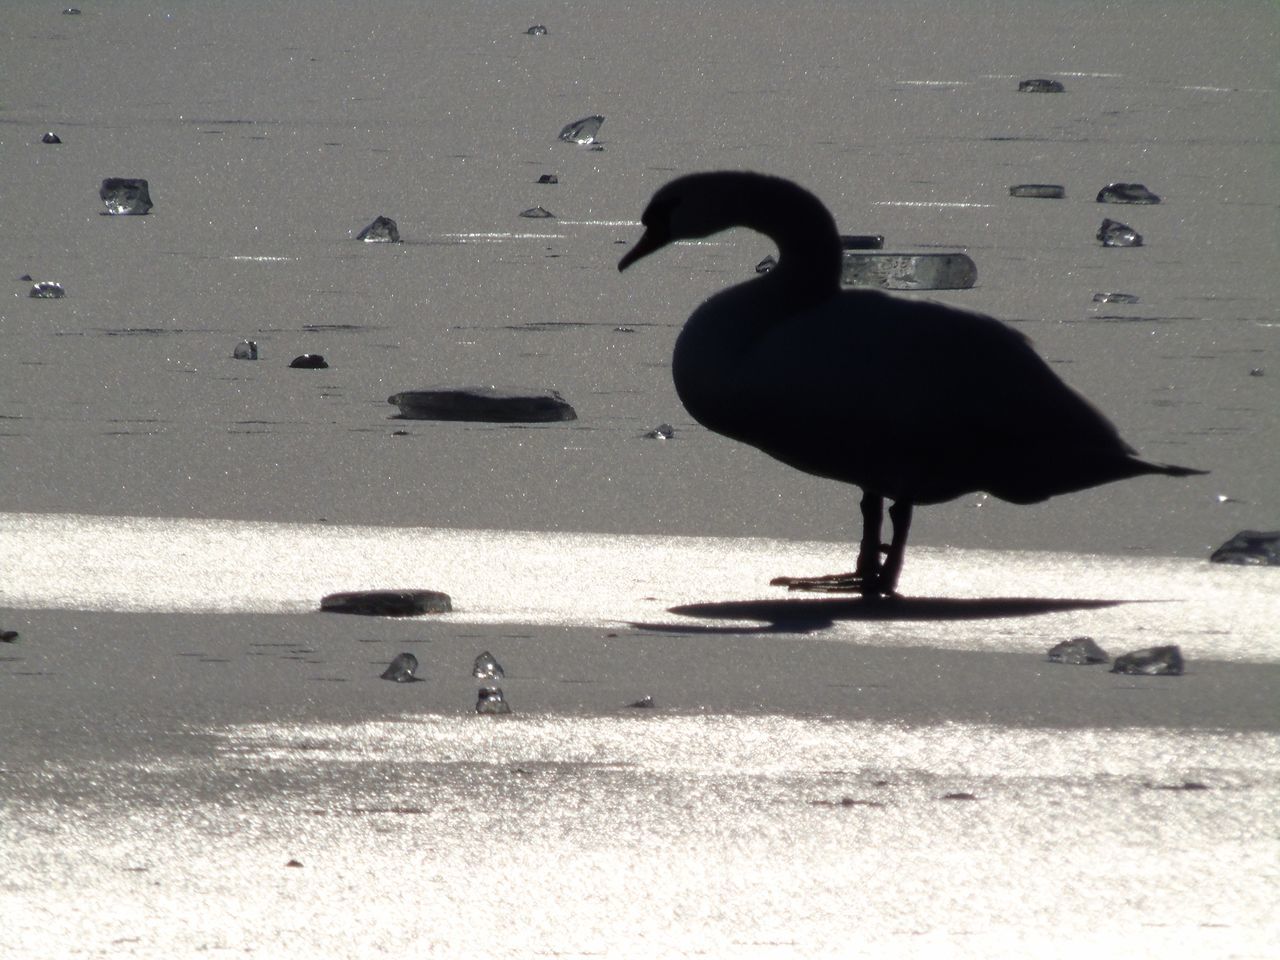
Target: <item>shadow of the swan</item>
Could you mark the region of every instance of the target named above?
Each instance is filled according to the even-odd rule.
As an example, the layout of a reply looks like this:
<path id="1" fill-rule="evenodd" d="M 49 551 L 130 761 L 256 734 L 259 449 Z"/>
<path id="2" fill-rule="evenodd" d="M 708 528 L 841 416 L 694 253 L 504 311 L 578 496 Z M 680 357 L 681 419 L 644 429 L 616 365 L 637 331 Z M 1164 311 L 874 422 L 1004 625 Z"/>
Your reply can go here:
<path id="1" fill-rule="evenodd" d="M 685 604 L 668 608 L 668 612 L 679 616 L 704 619 L 760 622 L 760 627 L 693 625 L 686 622 L 655 623 L 651 622 L 632 622 L 631 626 L 639 629 L 688 633 L 814 632 L 831 627 L 838 621 L 953 621 L 1035 616 L 1059 612 L 1105 608 L 1137 601 L 1073 598 L 895 598 L 874 600 L 843 598 L 796 598 L 726 601 Z"/>

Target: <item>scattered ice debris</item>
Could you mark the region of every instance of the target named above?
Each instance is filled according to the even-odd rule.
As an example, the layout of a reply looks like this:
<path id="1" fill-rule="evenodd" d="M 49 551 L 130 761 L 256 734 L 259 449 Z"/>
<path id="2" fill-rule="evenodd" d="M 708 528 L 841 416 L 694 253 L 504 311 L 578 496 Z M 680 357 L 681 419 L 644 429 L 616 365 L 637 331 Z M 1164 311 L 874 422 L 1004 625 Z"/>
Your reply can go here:
<path id="1" fill-rule="evenodd" d="M 552 174 L 542 174 L 537 181 L 538 184 L 551 185 L 555 185 L 559 183 L 558 175 Z"/>
<path id="2" fill-rule="evenodd" d="M 1097 233 L 1097 238 L 1105 247 L 1137 247 L 1143 245 L 1143 238 L 1138 232 L 1126 224 L 1106 218 L 1102 223 Z"/>
<path id="3" fill-rule="evenodd" d="M 1280 566 L 1280 530 L 1266 531 L 1245 530 L 1238 533 L 1214 551 L 1209 558 L 1211 562 L 1240 565 L 1263 566 Z"/>
<path id="4" fill-rule="evenodd" d="M 1010 196 L 1020 198 L 1032 198 L 1061 199 L 1065 198 L 1065 189 L 1063 185 L 1049 184 L 1020 184 L 1009 187 Z"/>
<path id="5" fill-rule="evenodd" d="M 42 144 L 61 144 L 62 142 L 61 138 L 54 132 L 50 131 L 45 133 L 41 139 Z"/>
<path id="6" fill-rule="evenodd" d="M 307 369 L 326 369 L 329 365 L 323 356 L 319 354 L 313 354 L 307 353 L 295 357 L 289 364 L 290 368 Z"/>
<path id="7" fill-rule="evenodd" d="M 1142 675 L 1181 676 L 1184 670 L 1184 660 L 1179 647 L 1175 645 L 1167 645 L 1147 648 L 1125 654 L 1116 658 L 1111 673 Z"/>
<path id="8" fill-rule="evenodd" d="M 321 610 L 327 612 L 372 616 L 401 617 L 451 612 L 452 608 L 451 598 L 445 593 L 428 590 L 369 590 L 337 593 L 324 596 L 321 601 Z"/>
<path id="9" fill-rule="evenodd" d="M 485 386 L 460 386 L 431 388 L 397 393 L 388 398 L 388 402 L 400 407 L 399 418 L 412 419 L 521 423 L 577 420 L 576 411 L 554 390 Z"/>
<path id="10" fill-rule="evenodd" d="M 535 36 L 544 36 L 548 34 L 548 28 L 544 25 L 536 24 L 530 26 L 525 32 L 526 35 Z"/>
<path id="11" fill-rule="evenodd" d="M 673 438 L 675 432 L 673 427 L 667 423 L 662 423 L 644 434 L 644 438 L 649 439 L 667 440 Z"/>
<path id="12" fill-rule="evenodd" d="M 884 245 L 884 235 L 840 235 L 839 239 L 842 250 L 881 250 Z"/>
<path id="13" fill-rule="evenodd" d="M 599 115 L 592 115 L 567 124 L 558 135 L 558 139 L 582 145 L 591 145 L 596 143 L 596 137 L 606 117 Z"/>
<path id="14" fill-rule="evenodd" d="M 386 242 L 397 243 L 401 241 L 400 235 L 396 221 L 384 216 L 378 216 L 358 234 L 356 239 L 365 242 Z"/>
<path id="15" fill-rule="evenodd" d="M 473 676 L 478 679 L 501 679 L 505 677 L 505 672 L 494 656 L 489 651 L 484 651 L 474 659 Z"/>
<path id="16" fill-rule="evenodd" d="M 843 261 L 841 281 L 844 286 L 871 287 L 900 290 L 962 289 L 972 288 L 977 278 L 976 264 L 964 253 L 925 253 L 921 254 L 850 251 L 843 252 Z"/>
<path id="17" fill-rule="evenodd" d="M 35 282 L 29 291 L 29 298 L 46 299 L 57 299 L 65 297 L 66 293 L 62 284 L 57 282 L 47 281 Z"/>
<path id="18" fill-rule="evenodd" d="M 106 213 L 112 215 L 146 215 L 154 205 L 149 195 L 149 185 L 145 179 L 123 178 L 107 178 L 102 181 L 99 193 L 101 199 L 106 207 Z"/>
<path id="19" fill-rule="evenodd" d="M 777 259 L 772 255 L 768 255 L 756 264 L 755 271 L 758 274 L 763 274 L 768 272 L 777 266 Z"/>
<path id="20" fill-rule="evenodd" d="M 505 699 L 501 688 L 494 686 L 484 686 L 478 692 L 478 697 L 475 711 L 480 714 L 507 714 L 511 712 L 510 706 Z"/>
<path id="21" fill-rule="evenodd" d="M 541 206 L 526 209 L 520 212 L 519 216 L 524 218 L 537 219 L 555 218 L 556 215 Z"/>
<path id="22" fill-rule="evenodd" d="M 1018 85 L 1018 92 L 1051 93 L 1061 93 L 1065 91 L 1065 87 L 1060 81 L 1042 78 L 1035 78 L 1020 81 Z"/>
<path id="23" fill-rule="evenodd" d="M 257 360 L 259 356 L 258 346 L 255 341 L 245 339 L 237 343 L 233 350 L 233 358 L 243 360 Z"/>
<path id="24" fill-rule="evenodd" d="M 15 643 L 19 638 L 19 634 L 17 631 L 9 630 L 0 631 L 0 642 L 7 643 Z"/>
<path id="25" fill-rule="evenodd" d="M 1110 661 L 1110 657 L 1091 637 L 1081 636 L 1055 644 L 1048 652 L 1048 660 L 1052 662 L 1076 665 L 1106 663 Z"/>
<path id="26" fill-rule="evenodd" d="M 1096 198 L 1096 202 L 1101 203 L 1134 204 L 1157 204 L 1161 202 L 1161 198 L 1142 184 L 1134 183 L 1116 182 L 1108 185 L 1100 190 Z"/>
<path id="27" fill-rule="evenodd" d="M 402 683 L 411 682 L 417 679 L 415 675 L 419 664 L 415 654 L 404 652 L 394 658 L 380 676 L 381 679 Z"/>
<path id="28" fill-rule="evenodd" d="M 646 709 L 651 709 L 655 708 L 655 701 L 651 695 L 647 695 L 639 699 L 627 704 L 627 708 Z"/>
<path id="29" fill-rule="evenodd" d="M 1099 292 L 1094 294 L 1092 299 L 1094 303 L 1113 304 L 1137 304 L 1139 301 L 1139 297 L 1133 294 L 1116 292 Z"/>

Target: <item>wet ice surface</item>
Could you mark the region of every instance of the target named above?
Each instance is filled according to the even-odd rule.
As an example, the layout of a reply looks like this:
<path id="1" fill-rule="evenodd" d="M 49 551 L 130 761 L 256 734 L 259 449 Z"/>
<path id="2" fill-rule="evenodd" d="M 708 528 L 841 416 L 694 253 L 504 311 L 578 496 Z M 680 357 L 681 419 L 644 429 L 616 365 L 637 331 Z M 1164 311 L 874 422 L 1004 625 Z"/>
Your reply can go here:
<path id="1" fill-rule="evenodd" d="M 149 958 L 218 950 L 234 953 L 270 942 L 273 956 L 301 957 L 334 952 L 461 955 L 482 930 L 486 948 L 532 955 L 794 957 L 827 954 L 909 957 L 1265 956 L 1275 947 L 1273 814 L 1280 797 L 1280 764 L 1273 737 L 1113 730 L 1031 731 L 962 724 L 917 727 L 777 717 L 674 716 L 634 711 L 617 718 L 407 716 L 384 724 L 234 726 L 210 731 L 215 763 L 181 755 L 79 771 L 60 769 L 58 805 L 24 812 L 25 830 L 6 836 L 6 943 L 15 956 L 54 956 L 65 943 Z M 88 845 L 102 852 L 91 870 L 79 851 Z M 431 922 L 403 924 L 405 909 Z M 968 794 L 976 800 L 959 805 L 942 798 Z M 1200 783 L 1206 790 L 1165 789 Z"/>

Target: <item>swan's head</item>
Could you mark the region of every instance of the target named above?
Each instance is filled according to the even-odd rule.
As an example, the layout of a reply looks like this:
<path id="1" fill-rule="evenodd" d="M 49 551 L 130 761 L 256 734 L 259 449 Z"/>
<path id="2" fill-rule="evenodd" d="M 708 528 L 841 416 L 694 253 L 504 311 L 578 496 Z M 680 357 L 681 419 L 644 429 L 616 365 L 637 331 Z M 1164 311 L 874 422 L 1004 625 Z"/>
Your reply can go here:
<path id="1" fill-rule="evenodd" d="M 678 240 L 702 238 L 736 226 L 753 226 L 752 206 L 771 194 L 768 186 L 788 183 L 766 175 L 743 172 L 706 172 L 683 176 L 664 185 L 651 199 L 641 218 L 645 231 L 640 240 L 619 260 L 618 269 L 623 270 L 638 260 Z"/>

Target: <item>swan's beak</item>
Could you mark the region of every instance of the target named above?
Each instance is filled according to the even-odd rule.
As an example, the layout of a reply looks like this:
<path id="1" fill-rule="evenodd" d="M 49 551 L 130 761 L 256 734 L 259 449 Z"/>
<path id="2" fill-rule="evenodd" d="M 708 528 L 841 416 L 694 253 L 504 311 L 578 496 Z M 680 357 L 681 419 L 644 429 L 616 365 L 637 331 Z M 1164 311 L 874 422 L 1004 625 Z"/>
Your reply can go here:
<path id="1" fill-rule="evenodd" d="M 621 259 L 618 264 L 618 268 L 621 272 L 638 260 L 667 245 L 670 241 L 670 237 L 667 231 L 654 226 L 649 226 L 638 242 Z"/>

